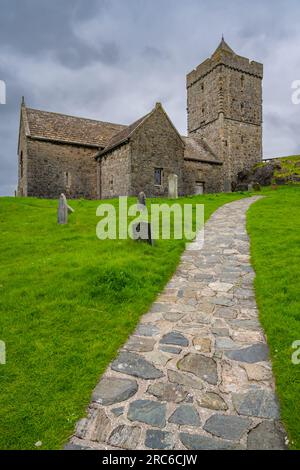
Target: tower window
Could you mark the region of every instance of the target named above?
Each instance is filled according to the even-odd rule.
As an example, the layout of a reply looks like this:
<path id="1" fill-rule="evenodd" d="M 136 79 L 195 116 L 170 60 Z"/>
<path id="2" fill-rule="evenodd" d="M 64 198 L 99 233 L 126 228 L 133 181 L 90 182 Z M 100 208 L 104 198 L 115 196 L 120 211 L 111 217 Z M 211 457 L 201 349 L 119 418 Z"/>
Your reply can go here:
<path id="1" fill-rule="evenodd" d="M 204 91 L 204 84 L 202 82 L 201 86 L 201 90 Z"/>
<path id="2" fill-rule="evenodd" d="M 241 103 L 241 110 L 243 113 L 244 109 L 244 103 Z"/>
<path id="3" fill-rule="evenodd" d="M 242 74 L 241 79 L 241 88 L 243 91 L 244 87 L 244 84 L 245 78 Z"/>
<path id="4" fill-rule="evenodd" d="M 69 172 L 65 172 L 64 174 L 64 178 L 65 184 L 66 189 L 69 189 L 71 186 L 71 174 Z"/>
<path id="5" fill-rule="evenodd" d="M 241 136 L 241 142 L 243 145 L 244 141 L 244 136 Z"/>
<path id="6" fill-rule="evenodd" d="M 158 186 L 161 186 L 162 184 L 162 177 L 163 169 L 161 168 L 155 168 L 154 171 L 154 184 Z"/>

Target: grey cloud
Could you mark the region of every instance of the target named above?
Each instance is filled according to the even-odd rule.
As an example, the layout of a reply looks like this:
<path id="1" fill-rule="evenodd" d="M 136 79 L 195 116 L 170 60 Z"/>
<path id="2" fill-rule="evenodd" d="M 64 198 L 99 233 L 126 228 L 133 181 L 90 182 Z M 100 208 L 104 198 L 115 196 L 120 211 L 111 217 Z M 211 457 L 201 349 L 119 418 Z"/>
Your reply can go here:
<path id="1" fill-rule="evenodd" d="M 237 53 L 265 63 L 264 93 L 264 147 L 266 156 L 299 152 L 300 142 L 298 127 L 300 106 L 291 105 L 291 80 L 300 79 L 299 43 L 300 39 L 299 22 L 300 5 L 298 0 L 253 0 L 250 8 L 248 0 L 185 0 L 0 0 L 0 79 L 7 81 L 7 105 L 0 105 L 0 195 L 12 193 L 17 177 L 16 154 L 20 98 L 25 95 L 28 106 L 122 123 L 130 123 L 148 111 L 156 101 L 162 101 L 175 125 L 181 133 L 186 133 L 186 107 L 185 74 L 209 56 L 216 47 L 223 32 L 227 41 Z"/>

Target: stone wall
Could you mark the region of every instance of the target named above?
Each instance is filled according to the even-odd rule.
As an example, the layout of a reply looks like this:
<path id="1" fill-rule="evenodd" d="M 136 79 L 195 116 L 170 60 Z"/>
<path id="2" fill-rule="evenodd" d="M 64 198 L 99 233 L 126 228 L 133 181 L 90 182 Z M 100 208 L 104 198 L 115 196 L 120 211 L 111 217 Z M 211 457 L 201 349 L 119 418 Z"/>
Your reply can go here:
<path id="1" fill-rule="evenodd" d="M 204 193 L 215 193 L 223 191 L 223 172 L 222 165 L 213 164 L 187 160 L 184 163 L 184 179 L 185 195 L 194 195 L 196 192 L 196 182 L 204 182 Z"/>
<path id="2" fill-rule="evenodd" d="M 223 111 L 226 118 L 247 123 L 255 124 L 260 126 L 262 122 L 262 87 L 261 78 L 254 75 L 251 75 L 239 70 L 233 70 L 224 67 L 223 72 L 224 87 Z"/>
<path id="3" fill-rule="evenodd" d="M 130 146 L 128 143 L 117 148 L 111 152 L 101 157 L 100 166 L 101 183 L 100 188 L 100 198 L 109 198 L 128 195 L 130 192 Z"/>
<path id="4" fill-rule="evenodd" d="M 219 101 L 219 82 L 221 78 L 221 68 L 219 67 L 215 72 L 205 76 L 188 86 L 187 101 L 188 125 L 188 134 L 192 135 L 202 127 L 215 120 L 218 119 L 220 110 Z"/>
<path id="5" fill-rule="evenodd" d="M 262 128 L 259 126 L 228 120 L 225 121 L 225 137 L 228 143 L 226 159 L 229 178 L 232 182 L 236 182 L 238 173 L 243 170 L 247 171 L 251 169 L 254 165 L 262 160 Z"/>
<path id="6" fill-rule="evenodd" d="M 178 194 L 183 196 L 184 192 L 183 177 L 184 155 L 184 144 L 178 133 L 170 122 L 162 108 L 158 105 L 155 111 L 135 132 L 131 139 L 131 184 L 130 195 L 137 195 L 140 191 L 144 191 L 147 196 L 168 196 L 168 176 L 175 173 L 178 177 Z M 162 169 L 162 184 L 159 186 L 155 185 L 154 176 L 155 168 Z"/>
<path id="7" fill-rule="evenodd" d="M 65 193 L 68 198 L 97 198 L 97 173 L 94 148 L 84 147 L 66 144 L 57 144 L 52 142 L 35 140 L 27 138 L 27 194 L 23 195 L 45 198 L 58 198 L 61 193 Z"/>

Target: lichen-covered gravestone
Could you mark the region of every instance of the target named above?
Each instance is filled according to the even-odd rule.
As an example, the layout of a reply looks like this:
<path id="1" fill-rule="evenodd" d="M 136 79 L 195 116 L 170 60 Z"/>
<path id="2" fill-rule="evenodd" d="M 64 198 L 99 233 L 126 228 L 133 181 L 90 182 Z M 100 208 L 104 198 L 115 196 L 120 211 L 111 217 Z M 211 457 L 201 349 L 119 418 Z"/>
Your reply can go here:
<path id="1" fill-rule="evenodd" d="M 168 178 L 168 192 L 169 198 L 173 199 L 177 199 L 178 197 L 178 176 L 175 174 L 170 174 Z"/>
<path id="2" fill-rule="evenodd" d="M 74 209 L 69 206 L 67 202 L 66 196 L 63 194 L 61 194 L 59 199 L 58 212 L 58 224 L 67 224 L 68 222 L 68 214 L 74 212 Z"/>

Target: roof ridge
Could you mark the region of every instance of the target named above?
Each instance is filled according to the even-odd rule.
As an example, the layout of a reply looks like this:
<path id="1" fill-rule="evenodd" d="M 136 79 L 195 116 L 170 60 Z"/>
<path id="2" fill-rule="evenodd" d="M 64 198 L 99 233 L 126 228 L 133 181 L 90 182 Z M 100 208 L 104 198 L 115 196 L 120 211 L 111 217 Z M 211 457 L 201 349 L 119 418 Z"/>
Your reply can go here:
<path id="1" fill-rule="evenodd" d="M 125 127 L 126 128 L 122 129 L 112 136 L 110 140 L 104 149 L 97 154 L 97 156 L 103 155 L 109 151 L 113 150 L 115 148 L 124 142 L 128 141 L 132 136 L 134 133 L 155 110 L 155 107 L 153 110 L 141 117 Z M 128 131 L 128 133 L 125 132 Z"/>
<path id="2" fill-rule="evenodd" d="M 103 121 L 91 118 L 87 118 L 80 116 L 76 116 L 69 114 L 61 113 L 50 111 L 46 111 L 41 109 L 33 108 L 25 106 L 24 108 L 27 110 L 31 111 L 35 111 L 44 113 L 54 115 L 65 117 L 69 117 L 71 118 L 94 122 L 111 125 L 114 125 L 126 127 L 128 126 L 125 124 L 121 124 L 108 121 Z"/>

